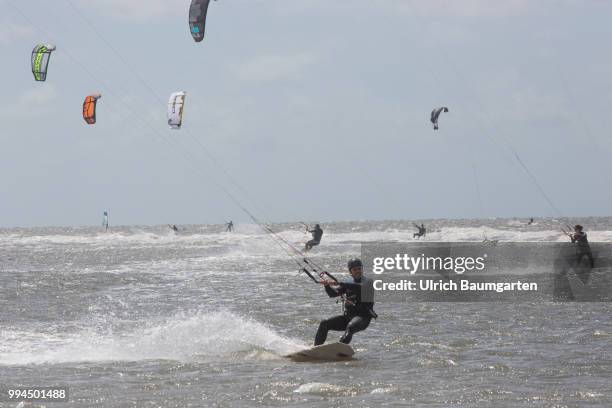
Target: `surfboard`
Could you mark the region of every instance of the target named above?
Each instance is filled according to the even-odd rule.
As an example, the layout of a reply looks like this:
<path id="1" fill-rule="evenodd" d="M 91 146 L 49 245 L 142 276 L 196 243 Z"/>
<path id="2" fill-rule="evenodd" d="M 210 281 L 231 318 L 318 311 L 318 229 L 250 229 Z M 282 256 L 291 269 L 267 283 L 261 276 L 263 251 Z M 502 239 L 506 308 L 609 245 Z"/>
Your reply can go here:
<path id="1" fill-rule="evenodd" d="M 338 361 L 351 359 L 355 352 L 348 344 L 340 343 L 330 343 L 302 350 L 284 356 L 294 361 L 302 362 L 307 361 Z"/>

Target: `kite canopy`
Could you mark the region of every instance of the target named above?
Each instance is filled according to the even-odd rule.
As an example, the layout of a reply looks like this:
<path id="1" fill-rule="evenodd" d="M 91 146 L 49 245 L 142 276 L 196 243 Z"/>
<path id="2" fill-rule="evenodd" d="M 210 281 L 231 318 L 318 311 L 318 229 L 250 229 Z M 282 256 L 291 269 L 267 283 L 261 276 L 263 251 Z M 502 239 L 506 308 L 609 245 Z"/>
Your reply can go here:
<path id="1" fill-rule="evenodd" d="M 434 130 L 438 130 L 438 121 L 439 117 L 442 112 L 448 112 L 448 108 L 446 107 L 442 107 L 435 109 L 431 112 L 431 116 L 430 120 L 434 126 Z"/>
<path id="2" fill-rule="evenodd" d="M 206 19 L 207 11 L 210 0 L 192 0 L 189 12 L 189 23 L 191 34 L 193 38 L 196 42 L 200 42 L 204 39 Z"/>
<path id="3" fill-rule="evenodd" d="M 171 129 L 180 129 L 182 124 L 183 110 L 186 93 L 183 91 L 179 91 L 171 94 L 169 99 L 168 106 L 168 124 Z"/>
<path id="4" fill-rule="evenodd" d="M 54 45 L 48 44 L 39 44 L 34 47 L 32 52 L 31 63 L 32 72 L 36 81 L 45 81 L 46 79 L 48 66 L 51 54 L 56 48 Z"/>
<path id="5" fill-rule="evenodd" d="M 101 98 L 101 94 L 94 94 L 86 97 L 83 104 L 83 118 L 85 122 L 91 125 L 96 123 L 96 110 L 97 100 Z"/>

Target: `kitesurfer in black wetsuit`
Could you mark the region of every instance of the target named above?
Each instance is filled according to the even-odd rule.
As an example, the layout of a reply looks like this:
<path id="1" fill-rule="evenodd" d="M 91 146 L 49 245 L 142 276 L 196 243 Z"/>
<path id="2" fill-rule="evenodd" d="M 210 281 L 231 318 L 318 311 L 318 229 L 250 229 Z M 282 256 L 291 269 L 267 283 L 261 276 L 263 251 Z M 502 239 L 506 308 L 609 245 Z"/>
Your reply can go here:
<path id="1" fill-rule="evenodd" d="M 528 225 L 532 225 L 534 221 L 533 217 L 532 219 L 531 217 L 529 221 L 527 224 Z"/>
<path id="2" fill-rule="evenodd" d="M 591 268 L 595 267 L 594 266 L 594 259 L 588 242 L 587 235 L 583 230 L 583 227 L 580 225 L 575 225 L 574 229 L 574 233 L 569 235 L 571 242 L 576 244 L 577 254 L 576 262 L 579 264 L 586 255 L 590 263 Z"/>
<path id="3" fill-rule="evenodd" d="M 426 234 L 426 229 L 424 226 L 424 224 L 421 224 L 421 226 L 419 226 L 416 224 L 413 225 L 418 229 L 418 232 L 413 234 L 413 238 L 417 238 L 424 237 Z"/>
<path id="4" fill-rule="evenodd" d="M 311 249 L 315 246 L 319 245 L 323 234 L 323 230 L 321 228 L 319 224 L 316 224 L 314 229 L 312 230 L 308 230 L 308 232 L 312 234 L 313 239 L 308 241 L 305 245 L 305 250 L 307 251 Z"/>
<path id="5" fill-rule="evenodd" d="M 234 222 L 230 220 L 230 222 L 226 223 L 226 232 L 232 232 L 234 227 L 233 223 Z"/>
<path id="6" fill-rule="evenodd" d="M 325 290 L 329 297 L 335 297 L 342 296 L 343 300 L 344 314 L 321 321 L 315 339 L 314 345 L 320 345 L 325 343 L 327 337 L 328 331 L 345 331 L 339 341 L 346 344 L 350 343 L 352 338 L 355 333 L 366 329 L 369 325 L 372 318 L 376 318 L 377 316 L 373 309 L 374 303 L 373 298 L 374 292 L 372 280 L 363 275 L 363 269 L 361 260 L 354 258 L 348 261 L 348 268 L 352 277 L 352 281 L 346 282 L 338 282 L 334 280 L 323 279 L 321 282 L 324 286 Z"/>
<path id="7" fill-rule="evenodd" d="M 176 225 L 168 225 L 170 229 L 171 228 L 174 232 L 178 232 L 178 229 Z"/>

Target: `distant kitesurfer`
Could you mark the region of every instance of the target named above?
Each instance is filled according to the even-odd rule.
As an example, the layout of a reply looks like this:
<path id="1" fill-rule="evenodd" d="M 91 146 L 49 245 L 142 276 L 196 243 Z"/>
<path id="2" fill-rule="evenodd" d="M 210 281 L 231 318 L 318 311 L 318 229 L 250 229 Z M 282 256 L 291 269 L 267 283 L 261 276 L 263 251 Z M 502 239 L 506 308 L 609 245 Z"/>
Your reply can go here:
<path id="1" fill-rule="evenodd" d="M 531 217 L 527 225 L 532 225 L 534 221 L 533 217 L 532 219 Z"/>
<path id="2" fill-rule="evenodd" d="M 413 225 L 418 229 L 418 232 L 413 234 L 413 238 L 417 238 L 424 237 L 426 234 L 426 227 L 425 229 L 423 222 L 420 226 L 416 224 Z"/>
<path id="3" fill-rule="evenodd" d="M 591 268 L 595 267 L 594 266 L 594 259 L 588 242 L 587 235 L 583 230 L 583 226 L 579 225 L 574 225 L 574 234 L 568 234 L 570 238 L 571 242 L 576 244 L 577 252 L 576 251 L 577 256 L 576 260 L 578 265 L 586 255 L 590 263 Z"/>
<path id="4" fill-rule="evenodd" d="M 308 241 L 305 245 L 305 250 L 307 251 L 311 249 L 315 246 L 319 245 L 323 234 L 323 230 L 321 228 L 319 224 L 316 224 L 314 229 L 312 230 L 307 230 L 308 232 L 312 234 L 313 239 Z"/>
<path id="5" fill-rule="evenodd" d="M 175 232 L 178 232 L 178 229 L 176 225 L 168 225 L 170 229 L 171 229 Z"/>
<path id="6" fill-rule="evenodd" d="M 226 232 L 232 232 L 234 227 L 233 222 L 231 219 L 227 224 L 226 222 Z"/>
<path id="7" fill-rule="evenodd" d="M 361 260 L 356 257 L 348 261 L 348 268 L 352 277 L 351 281 L 345 282 L 338 282 L 334 280 L 321 279 L 323 286 L 329 297 L 335 297 L 342 296 L 343 302 L 343 314 L 321 321 L 315 339 L 314 346 L 324 344 L 327 337 L 328 331 L 345 331 L 339 341 L 348 345 L 351 341 L 352 337 L 355 333 L 366 329 L 369 325 L 372 318 L 378 318 L 373 309 L 374 304 L 373 293 L 373 281 L 363 275 L 363 266 Z"/>
<path id="8" fill-rule="evenodd" d="M 108 211 L 104 211 L 103 216 L 102 226 L 105 227 L 105 231 L 108 231 L 109 229 L 109 222 Z"/>

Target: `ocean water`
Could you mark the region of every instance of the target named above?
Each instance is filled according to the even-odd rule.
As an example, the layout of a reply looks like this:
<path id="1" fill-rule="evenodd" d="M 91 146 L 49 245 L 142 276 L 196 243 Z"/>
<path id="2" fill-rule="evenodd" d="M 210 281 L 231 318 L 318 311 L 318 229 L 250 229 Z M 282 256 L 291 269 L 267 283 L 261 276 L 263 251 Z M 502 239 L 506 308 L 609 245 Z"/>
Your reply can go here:
<path id="1" fill-rule="evenodd" d="M 341 307 L 298 270 L 287 254 L 256 225 L 238 224 L 235 233 L 223 233 L 223 226 L 185 225 L 177 235 L 166 226 L 114 226 L 108 234 L 97 227 L 62 227 L 0 230 L 0 386 L 67 386 L 70 394 L 69 403 L 20 404 L 26 406 L 111 407 L 357 407 L 402 406 L 429 407 L 612 407 L 612 306 L 607 303 L 377 303 L 378 320 L 354 338 L 355 360 L 331 363 L 294 363 L 281 356 L 311 344 L 320 319 L 341 313 Z M 567 239 L 560 231 L 566 220 L 537 220 L 531 227 L 523 220 L 427 220 L 427 241 L 480 241 L 484 238 L 526 242 L 562 242 Z M 311 252 L 312 259 L 341 276 L 348 258 L 359 254 L 361 241 L 412 241 L 413 223 L 406 221 L 326 223 L 322 245 Z M 593 242 L 612 242 L 612 218 L 593 218 L 580 220 Z M 298 224 L 278 224 L 271 227 L 286 240 L 300 246 L 310 238 Z M 0 399 L 0 407 L 15 407 L 19 404 Z M 329 340 L 336 340 L 341 333 L 330 332 Z"/>

